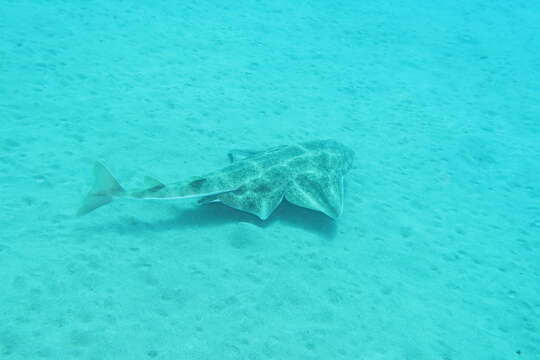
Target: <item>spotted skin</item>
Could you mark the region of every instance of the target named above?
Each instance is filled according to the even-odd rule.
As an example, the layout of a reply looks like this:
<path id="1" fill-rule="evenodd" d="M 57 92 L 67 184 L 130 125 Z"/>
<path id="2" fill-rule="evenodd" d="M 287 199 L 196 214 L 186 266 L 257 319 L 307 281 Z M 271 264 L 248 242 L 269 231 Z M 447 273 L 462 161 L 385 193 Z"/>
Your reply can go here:
<path id="1" fill-rule="evenodd" d="M 264 220 L 269 217 L 284 198 L 290 202 L 299 206 L 322 212 L 334 219 L 341 215 L 343 204 L 343 177 L 351 167 L 354 154 L 350 149 L 335 141 L 329 140 L 319 140 L 287 146 L 279 146 L 252 154 L 218 171 L 199 177 L 157 188 L 153 188 L 130 194 L 135 198 L 181 198 L 201 196 L 200 203 L 205 203 L 218 201 L 236 209 L 251 213 Z"/>
<path id="2" fill-rule="evenodd" d="M 130 193 L 117 190 L 119 185 L 110 174 L 117 197 L 124 197 L 144 199 L 166 199 L 199 197 L 199 203 L 220 202 L 233 208 L 253 214 L 265 221 L 284 199 L 296 205 L 321 212 L 334 219 L 342 213 L 343 203 L 343 177 L 351 168 L 354 156 L 353 150 L 333 140 L 318 140 L 291 145 L 277 146 L 261 152 L 241 151 L 246 156 L 240 160 L 236 160 L 236 156 L 229 156 L 236 161 L 225 168 L 205 175 L 166 185 L 154 180 L 152 186 L 147 189 Z M 94 208 L 91 203 L 87 208 L 83 213 L 91 212 Z M 88 196 L 94 196 L 91 192 Z"/>

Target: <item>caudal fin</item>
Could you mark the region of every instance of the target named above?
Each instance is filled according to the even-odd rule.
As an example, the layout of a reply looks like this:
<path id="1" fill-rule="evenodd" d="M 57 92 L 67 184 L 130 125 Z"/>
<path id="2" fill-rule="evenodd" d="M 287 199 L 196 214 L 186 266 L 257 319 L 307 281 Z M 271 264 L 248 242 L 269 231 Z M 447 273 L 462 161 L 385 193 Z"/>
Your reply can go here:
<path id="1" fill-rule="evenodd" d="M 96 162 L 94 166 L 94 177 L 95 177 L 93 186 L 84 199 L 81 206 L 77 212 L 78 217 L 84 215 L 112 201 L 114 196 L 123 195 L 125 191 L 104 165 L 98 162 Z"/>

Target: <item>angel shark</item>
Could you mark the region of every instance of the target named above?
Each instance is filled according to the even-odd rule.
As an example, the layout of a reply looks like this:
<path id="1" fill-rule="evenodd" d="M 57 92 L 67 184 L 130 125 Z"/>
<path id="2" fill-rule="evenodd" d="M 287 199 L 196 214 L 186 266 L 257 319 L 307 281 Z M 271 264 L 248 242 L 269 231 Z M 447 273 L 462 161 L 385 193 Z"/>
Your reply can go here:
<path id="1" fill-rule="evenodd" d="M 149 177 L 145 178 L 149 188 L 131 192 L 125 191 L 102 163 L 96 162 L 94 168 L 94 183 L 78 211 L 77 215 L 84 215 L 118 198 L 147 199 L 164 199 L 199 198 L 199 204 L 220 202 L 233 208 L 253 214 L 263 220 L 267 219 L 284 199 L 295 205 L 322 212 L 335 220 L 342 212 L 344 191 L 343 178 L 352 166 L 354 152 L 347 147 L 333 140 L 318 140 L 291 145 L 278 146 L 262 151 L 230 151 L 229 156 L 232 163 L 223 169 L 201 176 L 193 177 L 183 181 L 166 184 Z"/>

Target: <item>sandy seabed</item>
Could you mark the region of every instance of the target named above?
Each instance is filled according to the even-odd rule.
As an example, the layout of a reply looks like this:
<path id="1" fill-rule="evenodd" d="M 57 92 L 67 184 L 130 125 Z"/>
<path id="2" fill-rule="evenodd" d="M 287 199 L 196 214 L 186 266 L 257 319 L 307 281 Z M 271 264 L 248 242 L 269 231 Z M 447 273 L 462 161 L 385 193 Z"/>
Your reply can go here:
<path id="1" fill-rule="evenodd" d="M 531 1 L 408 2 L 390 1 L 241 1 L 233 2 L 27 1 L 0 1 L 0 359 L 354 359 L 377 360 L 540 359 L 540 37 L 540 8 Z M 356 151 L 355 167 L 346 176 L 345 213 L 335 222 L 318 213 L 283 203 L 267 222 L 221 205 L 196 206 L 192 201 L 118 201 L 80 219 L 73 215 L 90 186 L 93 160 L 103 161 L 126 188 L 139 188 L 147 174 L 169 183 L 224 167 L 229 149 L 257 149 L 321 138 L 336 138 Z"/>

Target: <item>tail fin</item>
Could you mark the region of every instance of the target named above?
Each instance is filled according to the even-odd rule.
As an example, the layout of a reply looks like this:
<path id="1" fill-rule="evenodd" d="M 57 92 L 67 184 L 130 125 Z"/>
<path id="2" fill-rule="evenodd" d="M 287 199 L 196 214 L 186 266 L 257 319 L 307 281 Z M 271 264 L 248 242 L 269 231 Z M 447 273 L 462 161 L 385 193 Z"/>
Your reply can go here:
<path id="1" fill-rule="evenodd" d="M 103 164 L 96 162 L 94 166 L 94 177 L 95 177 L 93 186 L 84 199 L 81 206 L 77 212 L 78 217 L 84 215 L 104 205 L 109 203 L 113 200 L 113 196 L 123 195 L 125 191 Z"/>

